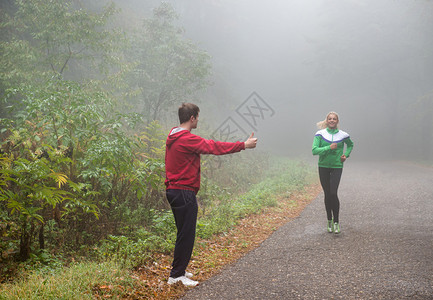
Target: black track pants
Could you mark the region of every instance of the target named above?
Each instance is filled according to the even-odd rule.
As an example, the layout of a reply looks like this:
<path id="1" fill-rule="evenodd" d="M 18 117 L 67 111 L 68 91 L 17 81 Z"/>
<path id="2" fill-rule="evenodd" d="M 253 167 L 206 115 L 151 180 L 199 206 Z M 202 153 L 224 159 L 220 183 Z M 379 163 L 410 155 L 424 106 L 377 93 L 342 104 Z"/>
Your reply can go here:
<path id="1" fill-rule="evenodd" d="M 186 268 L 190 260 L 192 254 L 195 238 L 198 207 L 195 193 L 194 191 L 173 189 L 168 189 L 166 192 L 167 201 L 169 202 L 174 216 L 177 229 L 177 235 L 174 252 L 174 255 L 170 277 L 176 278 L 180 276 L 184 276 Z"/>
<path id="2" fill-rule="evenodd" d="M 319 167 L 319 174 L 320 180 L 324 193 L 324 197 L 325 207 L 327 215 L 328 220 L 334 219 L 334 222 L 339 222 L 339 214 L 340 204 L 337 193 L 342 173 L 343 168 L 327 168 Z"/>

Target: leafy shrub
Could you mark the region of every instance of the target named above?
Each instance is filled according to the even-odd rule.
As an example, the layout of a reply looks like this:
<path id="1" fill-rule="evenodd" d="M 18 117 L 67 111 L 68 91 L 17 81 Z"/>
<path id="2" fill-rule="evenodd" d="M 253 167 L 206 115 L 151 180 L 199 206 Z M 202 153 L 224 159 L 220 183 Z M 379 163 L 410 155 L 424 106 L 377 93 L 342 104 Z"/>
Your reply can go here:
<path id="1" fill-rule="evenodd" d="M 136 226 L 152 219 L 151 208 L 164 206 L 164 201 L 154 201 L 163 198 L 163 143 L 160 127 L 157 122 L 150 123 L 140 137 L 127 134 L 126 124 L 136 124 L 138 119 L 132 115 L 121 115 L 115 111 L 109 96 L 97 90 L 85 89 L 77 83 L 54 79 L 42 87 L 24 86 L 19 89 L 11 91 L 11 95 L 20 95 L 23 99 L 21 109 L 15 114 L 13 119 L 0 119 L 3 130 L 0 159 L 0 203 L 7 213 L 1 215 L 13 219 L 13 223 L 18 225 L 20 236 L 12 236 L 20 240 L 20 256 L 23 261 L 29 258 L 38 234 L 39 249 L 46 248 L 45 237 L 51 234 L 44 228 L 48 221 L 55 220 L 58 227 L 51 226 L 47 229 L 65 228 L 59 247 L 67 246 L 77 249 L 83 244 L 95 241 L 111 233 L 116 234 L 125 226 Z M 146 154 L 142 149 L 149 150 Z"/>
<path id="2" fill-rule="evenodd" d="M 150 258 L 152 253 L 157 252 L 167 253 L 173 250 L 176 237 L 176 228 L 171 211 L 160 211 L 152 210 L 153 219 L 149 229 L 141 228 L 133 232 L 127 236 L 121 236 L 109 235 L 107 239 L 103 240 L 99 247 L 94 248 L 96 257 L 110 260 L 114 259 L 128 266 L 136 266 L 144 263 Z"/>

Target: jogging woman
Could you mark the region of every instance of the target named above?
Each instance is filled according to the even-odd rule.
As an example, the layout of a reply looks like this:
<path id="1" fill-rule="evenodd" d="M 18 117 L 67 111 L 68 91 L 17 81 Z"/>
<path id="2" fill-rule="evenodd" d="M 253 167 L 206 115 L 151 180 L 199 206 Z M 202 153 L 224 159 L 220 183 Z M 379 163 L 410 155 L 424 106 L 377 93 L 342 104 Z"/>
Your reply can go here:
<path id="1" fill-rule="evenodd" d="M 312 147 L 312 151 L 313 155 L 319 155 L 319 161 L 318 161 L 320 181 L 324 192 L 324 199 L 327 216 L 327 232 L 338 234 L 341 232 L 339 218 L 339 214 L 340 204 L 337 193 L 340 180 L 342 174 L 343 164 L 350 155 L 353 148 L 353 143 L 348 133 L 338 129 L 339 119 L 337 112 L 330 112 L 323 121 L 316 123 L 320 130 L 316 132 Z M 346 150 L 344 150 L 344 144 L 346 144 Z"/>

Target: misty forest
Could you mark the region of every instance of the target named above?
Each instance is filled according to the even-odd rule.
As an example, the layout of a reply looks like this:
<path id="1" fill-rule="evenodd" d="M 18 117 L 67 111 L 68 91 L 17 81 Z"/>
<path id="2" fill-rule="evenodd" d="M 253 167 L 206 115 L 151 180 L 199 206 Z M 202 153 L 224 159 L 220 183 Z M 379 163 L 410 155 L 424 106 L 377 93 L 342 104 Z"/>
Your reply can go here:
<path id="1" fill-rule="evenodd" d="M 194 133 L 208 139 L 243 142 L 253 131 L 258 140 L 257 148 L 228 156 L 202 156 L 197 237 L 204 240 L 227 231 L 248 215 L 259 214 L 264 207 L 276 207 L 280 198 L 290 196 L 318 183 L 315 157 L 310 152 L 317 123 L 331 111 L 339 112 L 341 128 L 349 133 L 355 145 L 351 160 L 402 160 L 432 166 L 433 159 L 433 2 L 426 0 L 396 1 L 351 0 L 343 1 L 315 0 L 232 1 L 222 0 L 159 1 L 153 0 L 1 0 L 0 7 L 0 294 L 9 290 L 9 298 L 32 299 L 28 293 L 47 299 L 40 285 L 27 283 L 35 276 L 48 285 L 47 277 L 74 269 L 71 278 L 86 277 L 98 281 L 83 287 L 59 287 L 66 276 L 53 283 L 59 290 L 49 297 L 70 299 L 71 288 L 88 297 L 105 294 L 102 287 L 97 292 L 93 287 L 122 277 L 122 286 L 133 286 L 134 279 L 128 273 L 155 262 L 155 255 L 171 256 L 176 238 L 174 219 L 165 196 L 165 143 L 169 130 L 179 124 L 177 109 L 182 102 L 192 102 L 200 106 L 200 123 Z M 131 288 L 109 289 L 108 296 L 131 298 Z M 98 278 L 92 270 L 104 267 L 102 272 L 114 278 Z M 79 265 L 92 275 L 81 275 Z"/>

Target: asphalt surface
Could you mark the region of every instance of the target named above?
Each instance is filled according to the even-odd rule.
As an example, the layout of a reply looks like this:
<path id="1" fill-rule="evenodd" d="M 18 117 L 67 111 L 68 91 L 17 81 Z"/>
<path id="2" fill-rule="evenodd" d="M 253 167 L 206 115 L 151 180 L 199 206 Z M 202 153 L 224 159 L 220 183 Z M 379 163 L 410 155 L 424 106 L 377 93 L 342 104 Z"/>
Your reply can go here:
<path id="1" fill-rule="evenodd" d="M 308 206 L 298 218 L 281 227 L 256 249 L 226 268 L 220 273 L 190 290 L 183 299 L 398 299 L 433 299 L 433 169 L 401 162 L 391 162 L 357 163 L 353 161 L 345 165 L 339 189 L 341 234 L 337 235 L 326 232 L 326 217 L 322 193 Z"/>

